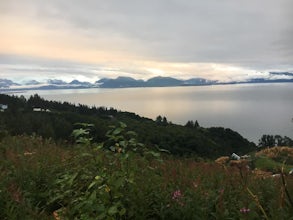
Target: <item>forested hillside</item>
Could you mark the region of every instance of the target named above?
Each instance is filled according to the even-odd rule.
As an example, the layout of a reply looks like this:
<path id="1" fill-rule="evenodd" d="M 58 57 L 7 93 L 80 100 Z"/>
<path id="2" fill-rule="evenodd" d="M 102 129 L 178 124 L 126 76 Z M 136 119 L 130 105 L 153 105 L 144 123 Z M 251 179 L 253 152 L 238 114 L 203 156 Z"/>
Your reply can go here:
<path id="1" fill-rule="evenodd" d="M 67 102 L 46 101 L 37 95 L 32 96 L 27 100 L 23 96 L 19 97 L 0 94 L 0 104 L 8 105 L 8 108 L 0 113 L 0 128 L 3 133 L 7 132 L 12 135 L 27 134 L 29 135 L 34 133 L 45 138 L 51 138 L 56 141 L 66 141 L 70 142 L 72 139 L 71 134 L 77 123 L 86 123 L 94 125 L 91 131 L 91 134 L 95 142 L 101 142 L 105 140 L 105 134 L 110 125 L 116 125 L 120 122 L 127 124 L 128 129 L 137 132 L 137 140 L 151 147 L 158 147 L 169 150 L 171 153 L 179 155 L 188 155 L 192 154 L 207 158 L 215 158 L 222 155 L 229 155 L 233 152 L 243 154 L 255 150 L 256 146 L 252 143 L 243 138 L 240 134 L 230 129 L 220 128 L 204 128 L 189 121 L 185 126 L 173 124 L 164 117 L 158 117 L 156 121 L 141 117 L 133 113 L 119 111 L 112 108 L 102 107 L 91 107 L 83 105 L 74 105 Z"/>
<path id="2" fill-rule="evenodd" d="M 292 212 L 293 179 L 290 175 L 292 168 L 292 147 L 275 147 L 246 155 L 247 159 L 233 160 L 227 156 L 218 158 L 214 161 L 207 158 L 214 158 L 220 155 L 227 155 L 234 151 L 239 154 L 255 150 L 255 146 L 230 129 L 218 128 L 201 128 L 197 122 L 189 121 L 183 126 L 173 124 L 164 117 L 158 116 L 155 121 L 140 117 L 132 113 L 103 108 L 90 108 L 86 106 L 75 106 L 71 104 L 46 101 L 36 95 L 27 100 L 23 97 L 18 98 L 0 94 L 0 180 L 0 219 L 117 219 L 233 219 L 290 219 Z M 176 155 L 192 155 L 188 157 L 173 156 Z M 169 150 L 173 155 L 161 148 Z"/>

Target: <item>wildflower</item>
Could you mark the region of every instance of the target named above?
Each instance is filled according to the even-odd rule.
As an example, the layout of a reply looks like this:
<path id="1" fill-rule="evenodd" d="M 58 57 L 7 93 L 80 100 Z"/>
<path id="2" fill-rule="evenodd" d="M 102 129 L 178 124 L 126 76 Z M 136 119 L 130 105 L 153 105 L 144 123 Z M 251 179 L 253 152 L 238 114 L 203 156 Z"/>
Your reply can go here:
<path id="1" fill-rule="evenodd" d="M 240 212 L 244 214 L 246 214 L 250 212 L 250 210 L 251 209 L 247 208 L 244 207 L 240 209 Z"/>
<path id="2" fill-rule="evenodd" d="M 173 192 L 172 199 L 178 203 L 179 205 L 184 206 L 184 204 L 181 200 L 183 197 L 183 195 L 180 190 L 177 190 Z"/>
<path id="3" fill-rule="evenodd" d="M 172 200 L 173 198 L 173 200 L 177 200 L 181 198 L 182 196 L 182 194 L 180 190 L 177 190 L 173 192 Z"/>

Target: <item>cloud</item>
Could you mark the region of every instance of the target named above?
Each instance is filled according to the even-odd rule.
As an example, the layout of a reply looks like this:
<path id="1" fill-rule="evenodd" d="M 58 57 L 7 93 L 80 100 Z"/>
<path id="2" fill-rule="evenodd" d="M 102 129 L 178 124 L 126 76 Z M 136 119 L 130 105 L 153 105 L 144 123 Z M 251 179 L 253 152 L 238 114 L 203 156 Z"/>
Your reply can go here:
<path id="1" fill-rule="evenodd" d="M 237 2 L 231 0 L 217 1 L 185 1 L 125 1 L 121 2 L 113 1 L 98 2 L 94 1 L 51 1 L 46 6 L 40 5 L 37 9 L 37 16 L 46 17 L 42 19 L 49 20 L 54 16 L 61 19 L 62 23 L 85 36 L 90 41 L 95 39 L 111 50 L 118 51 L 129 50 L 134 53 L 141 54 L 145 58 L 164 61 L 185 62 L 242 62 L 247 63 L 255 61 L 264 61 L 271 62 L 277 58 L 278 63 L 282 59 L 287 59 L 286 53 L 282 53 L 281 48 L 277 45 L 283 45 L 292 50 L 292 45 L 283 38 L 284 34 L 291 40 L 293 27 L 290 21 L 293 13 L 288 11 L 288 6 L 293 6 L 289 1 L 260 0 L 256 2 L 252 0 Z M 54 22 L 54 26 L 61 21 L 59 19 Z M 115 43 L 109 45 L 108 40 Z"/>
<path id="2" fill-rule="evenodd" d="M 143 62 L 136 61 L 129 64 L 129 62 L 123 63 L 108 63 L 90 64 L 40 58 L 5 55 L 3 53 L 0 57 L 0 66 L 1 78 L 6 78 L 11 79 L 17 82 L 21 82 L 33 79 L 41 81 L 45 81 L 56 78 L 64 80 L 68 82 L 74 79 L 93 82 L 98 79 L 106 77 L 114 78 L 120 76 L 127 76 L 139 79 L 145 79 L 145 80 L 158 75 L 175 77 L 181 79 L 186 79 L 200 77 L 212 80 L 229 81 L 241 81 L 256 77 L 257 75 L 254 70 L 244 69 L 240 67 L 216 63 L 186 63 L 164 62 L 143 61 Z"/>
<path id="3" fill-rule="evenodd" d="M 284 70 L 292 70 L 293 56 L 293 11 L 293 1 L 289 0 L 248 0 L 244 1 L 224 0 L 220 1 L 216 0 L 197 1 L 183 0 L 160 0 L 138 1 L 132 0 L 116 1 L 112 0 L 102 1 L 53 0 L 49 1 L 32 0 L 22 1 L 11 0 L 0 2 L 0 32 L 1 36 L 0 49 L 1 54 L 10 54 L 14 57 L 18 56 L 39 57 L 44 59 L 43 63 L 36 64 L 52 75 L 54 71 L 67 75 L 73 74 L 88 77 L 98 77 L 108 75 L 114 76 L 121 74 L 146 78 L 156 73 L 152 69 L 164 73 L 182 77 L 204 75 L 211 78 L 220 78 L 224 80 L 231 78 L 237 79 L 252 74 L 257 71 Z M 58 68 L 51 67 L 50 61 L 54 64 L 68 59 L 64 69 L 60 63 Z M 37 67 L 30 71 L 28 66 L 22 73 L 37 72 Z M 17 59 L 10 64 L 19 65 Z"/>

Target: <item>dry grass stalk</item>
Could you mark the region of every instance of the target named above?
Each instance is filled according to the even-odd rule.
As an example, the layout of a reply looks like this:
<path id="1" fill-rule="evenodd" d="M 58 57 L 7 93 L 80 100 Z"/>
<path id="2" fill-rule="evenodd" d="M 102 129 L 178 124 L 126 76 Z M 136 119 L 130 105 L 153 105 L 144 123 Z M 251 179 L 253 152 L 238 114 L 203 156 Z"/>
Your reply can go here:
<path id="1" fill-rule="evenodd" d="M 222 165 L 227 164 L 230 158 L 227 156 L 223 156 L 218 158 L 214 161 L 217 163 Z"/>
<path id="2" fill-rule="evenodd" d="M 262 156 L 262 155 L 266 156 L 270 158 L 276 158 L 280 156 L 281 155 L 286 155 L 291 158 L 293 158 L 293 148 L 291 147 L 271 147 L 273 148 L 268 148 L 260 151 L 256 153 L 256 156 Z"/>

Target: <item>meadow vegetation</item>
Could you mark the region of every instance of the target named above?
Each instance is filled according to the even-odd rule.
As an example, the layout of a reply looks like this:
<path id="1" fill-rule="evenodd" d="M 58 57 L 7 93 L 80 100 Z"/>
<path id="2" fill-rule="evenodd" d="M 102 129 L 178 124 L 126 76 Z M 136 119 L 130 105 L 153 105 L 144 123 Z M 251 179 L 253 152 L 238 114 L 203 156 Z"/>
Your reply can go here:
<path id="1" fill-rule="evenodd" d="M 263 151 L 251 159 L 256 162 L 260 158 L 268 158 L 281 166 L 273 168 L 281 174 L 277 179 L 269 175 L 265 176 L 259 175 L 251 169 L 247 169 L 247 163 L 240 162 L 235 166 L 230 166 L 227 159 L 214 161 L 195 157 L 180 157 L 172 155 L 166 150 L 154 147 L 149 147 L 139 142 L 136 133 L 129 130 L 125 123 L 120 123 L 116 126 L 110 127 L 102 142 L 97 142 L 92 138 L 96 130 L 92 124 L 78 124 L 72 134 L 73 143 L 66 142 L 58 143 L 49 138 L 43 138 L 38 135 L 11 135 L 2 132 L 0 140 L 0 159 L 1 163 L 0 172 L 0 219 L 128 219 L 293 219 L 293 178 L 282 169 L 283 165 L 288 163 L 291 153 L 284 154 L 285 150 L 272 150 L 279 155 L 275 158 L 272 152 Z"/>
<path id="2" fill-rule="evenodd" d="M 276 144 L 292 146 L 292 140 L 287 137 L 265 135 L 261 138 L 259 147 L 245 139 L 234 130 L 222 128 L 202 128 L 197 121 L 188 121 L 185 126 L 173 124 L 164 117 L 158 116 L 155 121 L 127 112 L 122 112 L 111 108 L 76 105 L 45 100 L 35 94 L 28 99 L 0 94 L 0 103 L 8 105 L 8 109 L 0 112 L 0 219 L 54 219 L 58 220 L 71 219 L 215 219 L 293 219 L 293 177 L 287 174 L 293 165 L 293 147 L 272 147 Z M 234 152 L 240 155 L 249 154 L 249 159 L 233 161 L 229 156 Z"/>

